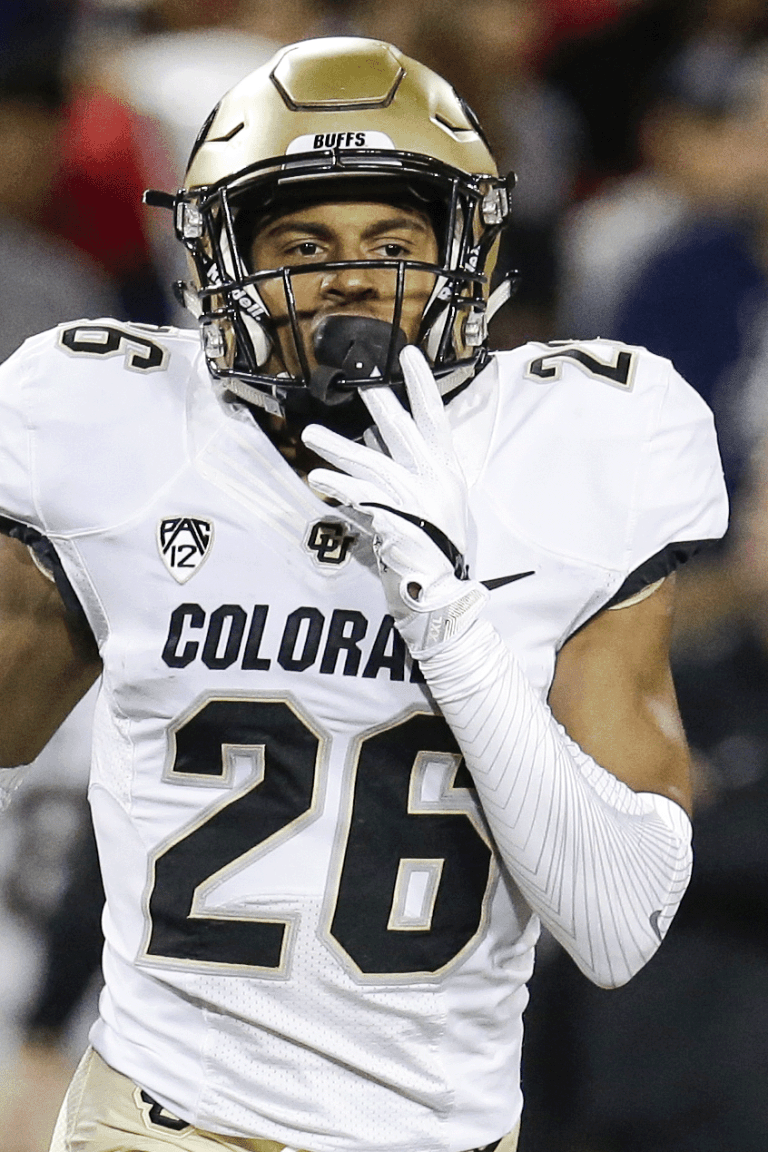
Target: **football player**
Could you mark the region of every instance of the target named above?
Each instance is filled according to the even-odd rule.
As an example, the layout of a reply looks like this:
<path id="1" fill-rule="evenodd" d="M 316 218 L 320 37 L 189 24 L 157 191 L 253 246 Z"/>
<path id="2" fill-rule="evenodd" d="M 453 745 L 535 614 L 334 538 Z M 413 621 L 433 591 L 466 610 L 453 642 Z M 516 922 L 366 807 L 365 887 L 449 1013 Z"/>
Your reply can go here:
<path id="1" fill-rule="evenodd" d="M 726 528 L 726 501 L 710 412 L 666 360 L 603 340 L 534 345 L 490 355 L 486 324 L 508 288 L 488 289 L 500 233 L 508 219 L 513 180 L 499 176 L 474 116 L 444 81 L 382 41 L 332 37 L 290 46 L 226 95 L 200 132 L 182 190 L 147 198 L 170 208 L 192 271 L 179 293 L 198 316 L 200 333 L 85 319 L 31 339 L 0 371 L 2 555 L 0 704 L 2 765 L 28 762 L 100 671 L 90 792 L 106 892 L 104 989 L 89 1048 L 63 1104 L 53 1150 L 249 1149 L 253 1152 L 453 1152 L 517 1146 L 523 1009 L 539 927 L 544 923 L 591 979 L 608 988 L 625 983 L 657 950 L 683 894 L 691 868 L 688 761 L 667 659 L 675 568 Z"/>

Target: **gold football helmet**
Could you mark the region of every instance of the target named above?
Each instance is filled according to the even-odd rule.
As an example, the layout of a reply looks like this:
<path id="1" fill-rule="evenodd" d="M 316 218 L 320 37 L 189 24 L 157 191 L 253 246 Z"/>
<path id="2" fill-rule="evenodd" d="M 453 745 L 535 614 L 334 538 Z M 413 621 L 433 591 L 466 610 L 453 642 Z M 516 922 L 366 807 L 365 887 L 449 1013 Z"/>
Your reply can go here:
<path id="1" fill-rule="evenodd" d="M 509 294 L 502 285 L 489 305 L 489 281 L 496 259 L 499 235 L 508 220 L 513 175 L 501 179 L 475 116 L 445 80 L 385 42 L 351 37 L 331 37 L 289 45 L 227 93 L 203 126 L 193 149 L 183 187 L 175 196 L 149 191 L 146 202 L 174 207 L 176 233 L 191 257 L 195 284 L 177 286 L 177 292 L 199 317 L 204 351 L 212 375 L 245 400 L 275 413 L 307 411 L 307 394 L 324 407 L 333 403 L 339 417 L 358 389 L 401 381 L 397 353 L 404 340 L 399 325 L 405 279 L 410 268 L 434 273 L 434 287 L 422 315 L 418 340 L 446 394 L 470 377 L 486 357 L 487 321 L 492 310 Z M 318 264 L 255 271 L 249 267 L 248 230 L 261 214 L 335 198 L 403 201 L 424 207 L 437 233 L 439 256 L 436 265 L 404 259 L 365 261 L 367 267 L 392 268 L 395 285 L 392 322 L 369 321 L 330 337 L 314 355 L 328 370 L 311 369 L 298 324 L 293 289 L 294 277 L 318 271 Z M 300 370 L 275 367 L 276 329 L 259 287 L 268 280 L 281 283 Z M 362 262 L 346 262 L 338 267 L 354 267 Z M 345 355 L 351 340 L 355 355 Z"/>

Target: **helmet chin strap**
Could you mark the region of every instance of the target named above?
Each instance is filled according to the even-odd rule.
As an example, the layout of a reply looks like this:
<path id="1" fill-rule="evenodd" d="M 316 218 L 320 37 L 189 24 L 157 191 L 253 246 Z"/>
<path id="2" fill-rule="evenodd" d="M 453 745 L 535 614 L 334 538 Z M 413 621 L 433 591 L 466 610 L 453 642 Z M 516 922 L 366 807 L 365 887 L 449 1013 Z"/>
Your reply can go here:
<path id="1" fill-rule="evenodd" d="M 490 321 L 495 314 L 503 307 L 514 294 L 517 289 L 519 281 L 519 274 L 515 269 L 506 274 L 499 284 L 489 297 L 486 310 L 486 320 Z"/>

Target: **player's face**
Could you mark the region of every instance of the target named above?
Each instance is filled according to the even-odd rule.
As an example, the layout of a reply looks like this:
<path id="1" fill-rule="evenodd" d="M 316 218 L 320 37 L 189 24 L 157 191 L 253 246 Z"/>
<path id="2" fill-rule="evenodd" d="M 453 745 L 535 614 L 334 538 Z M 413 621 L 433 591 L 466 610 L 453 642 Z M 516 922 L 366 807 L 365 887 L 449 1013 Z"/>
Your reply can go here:
<path id="1" fill-rule="evenodd" d="M 439 248 L 428 216 L 411 207 L 373 202 L 333 202 L 317 204 L 286 213 L 266 223 L 257 233 L 251 248 L 252 268 L 256 270 L 285 267 L 300 269 L 304 265 L 380 259 L 436 262 Z M 362 316 L 392 322 L 396 296 L 396 269 L 352 268 L 321 270 L 291 277 L 299 326 L 310 367 L 316 367 L 312 338 L 321 320 L 330 315 Z M 435 283 L 435 274 L 425 271 L 407 270 L 400 325 L 409 343 L 416 339 L 422 314 Z M 260 285 L 260 292 L 276 324 L 281 346 L 279 352 L 285 368 L 294 374 L 301 370 L 288 319 L 284 290 L 279 280 L 267 280 Z"/>

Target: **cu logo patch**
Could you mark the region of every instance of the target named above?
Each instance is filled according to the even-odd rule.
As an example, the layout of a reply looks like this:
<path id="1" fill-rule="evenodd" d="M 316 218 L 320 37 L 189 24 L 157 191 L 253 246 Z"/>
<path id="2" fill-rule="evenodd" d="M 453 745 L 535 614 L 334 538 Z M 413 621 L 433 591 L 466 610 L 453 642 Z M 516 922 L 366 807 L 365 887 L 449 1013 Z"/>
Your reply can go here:
<path id="1" fill-rule="evenodd" d="M 311 526 L 306 541 L 307 548 L 313 553 L 318 564 L 338 566 L 343 565 L 349 557 L 350 548 L 355 539 L 354 535 L 349 534 L 349 526 L 343 522 L 333 521 L 318 521 Z"/>
<path id="2" fill-rule="evenodd" d="M 159 521 L 157 539 L 161 557 L 167 569 L 177 582 L 184 583 L 195 573 L 209 554 L 213 538 L 213 525 L 211 521 L 196 517 L 167 517 Z"/>
<path id="3" fill-rule="evenodd" d="M 134 1093 L 134 1099 L 141 1113 L 145 1125 L 152 1131 L 159 1129 L 180 1133 L 192 1131 L 192 1126 L 185 1121 L 172 1114 L 156 1101 L 144 1090 L 137 1088 Z"/>

